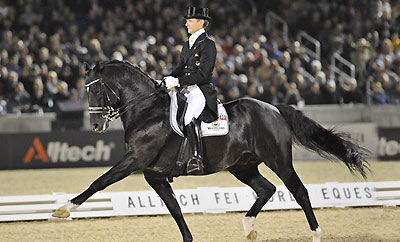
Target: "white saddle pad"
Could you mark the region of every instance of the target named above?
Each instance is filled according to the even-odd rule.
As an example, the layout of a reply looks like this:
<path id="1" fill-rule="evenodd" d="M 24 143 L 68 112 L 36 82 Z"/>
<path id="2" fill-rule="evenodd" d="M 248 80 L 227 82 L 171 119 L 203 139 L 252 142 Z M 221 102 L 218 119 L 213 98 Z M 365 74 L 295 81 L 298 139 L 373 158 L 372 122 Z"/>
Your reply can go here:
<path id="1" fill-rule="evenodd" d="M 225 108 L 222 104 L 218 104 L 218 120 L 211 123 L 207 123 L 201 122 L 201 137 L 216 136 L 221 136 L 226 135 L 229 131 L 228 116 Z M 179 127 L 177 120 L 177 112 L 178 106 L 176 92 L 170 91 L 169 94 L 171 100 L 170 107 L 170 123 L 173 130 L 180 136 L 185 137 L 182 131 Z"/>

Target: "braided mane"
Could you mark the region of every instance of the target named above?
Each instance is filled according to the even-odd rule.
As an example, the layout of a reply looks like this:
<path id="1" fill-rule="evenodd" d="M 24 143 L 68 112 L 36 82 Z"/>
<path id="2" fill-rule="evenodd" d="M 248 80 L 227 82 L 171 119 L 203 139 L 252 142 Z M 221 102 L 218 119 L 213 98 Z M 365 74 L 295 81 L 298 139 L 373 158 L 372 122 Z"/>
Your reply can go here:
<path id="1" fill-rule="evenodd" d="M 135 64 L 130 63 L 130 62 L 125 60 L 123 61 L 116 60 L 112 60 L 104 64 L 107 65 L 122 65 L 128 67 L 130 69 L 134 69 L 132 70 L 137 71 L 141 74 L 146 77 L 156 86 L 158 85 L 156 81 L 147 73 L 143 71 L 140 67 Z"/>

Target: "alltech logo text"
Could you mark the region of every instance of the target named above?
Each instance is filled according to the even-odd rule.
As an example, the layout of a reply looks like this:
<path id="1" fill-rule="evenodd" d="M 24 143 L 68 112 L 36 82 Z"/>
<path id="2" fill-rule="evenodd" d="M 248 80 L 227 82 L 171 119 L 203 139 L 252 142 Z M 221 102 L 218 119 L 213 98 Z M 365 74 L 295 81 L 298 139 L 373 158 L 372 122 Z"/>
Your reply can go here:
<path id="1" fill-rule="evenodd" d="M 90 162 L 109 161 L 111 157 L 111 152 L 115 147 L 115 143 L 111 142 L 107 145 L 103 140 L 99 140 L 93 145 L 78 146 L 70 145 L 68 142 L 52 141 L 48 143 L 46 149 L 41 140 L 36 136 L 33 140 L 32 144 L 29 148 L 24 157 L 23 161 L 25 164 L 30 163 L 34 161 L 40 161 L 44 163 L 56 163 L 60 162 L 64 163 L 69 162 L 80 162 L 78 161 Z"/>

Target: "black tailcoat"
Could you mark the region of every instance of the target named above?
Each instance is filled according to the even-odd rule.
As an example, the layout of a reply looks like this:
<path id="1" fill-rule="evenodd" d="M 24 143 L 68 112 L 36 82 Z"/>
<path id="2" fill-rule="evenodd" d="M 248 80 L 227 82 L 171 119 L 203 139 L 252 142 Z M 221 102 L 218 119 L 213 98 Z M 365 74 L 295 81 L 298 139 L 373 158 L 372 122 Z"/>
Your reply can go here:
<path id="1" fill-rule="evenodd" d="M 210 39 L 206 33 L 202 33 L 196 40 L 191 49 L 187 40 L 182 49 L 179 62 L 177 66 L 170 75 L 178 78 L 181 87 L 193 85 L 197 84 L 205 96 L 206 102 L 206 106 L 199 118 L 201 120 L 205 122 L 212 122 L 216 120 L 218 115 L 217 112 L 217 93 L 211 81 L 213 69 L 214 69 L 217 52 L 214 41 Z"/>

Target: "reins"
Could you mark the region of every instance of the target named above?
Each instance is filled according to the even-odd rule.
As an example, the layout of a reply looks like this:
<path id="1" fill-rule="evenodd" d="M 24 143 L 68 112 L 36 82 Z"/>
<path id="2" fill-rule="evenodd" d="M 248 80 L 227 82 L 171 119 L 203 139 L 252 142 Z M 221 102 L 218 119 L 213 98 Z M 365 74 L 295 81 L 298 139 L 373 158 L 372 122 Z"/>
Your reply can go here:
<path id="1" fill-rule="evenodd" d="M 157 94 L 162 92 L 166 90 L 167 89 L 158 88 L 160 89 L 155 89 L 157 90 L 146 97 L 137 102 L 134 102 L 134 100 L 132 100 L 127 103 L 123 106 L 119 108 L 116 111 L 118 112 L 112 118 L 112 120 L 115 120 L 119 118 L 129 110 L 128 107 L 133 105 L 135 104 L 137 105 L 143 102 Z"/>

